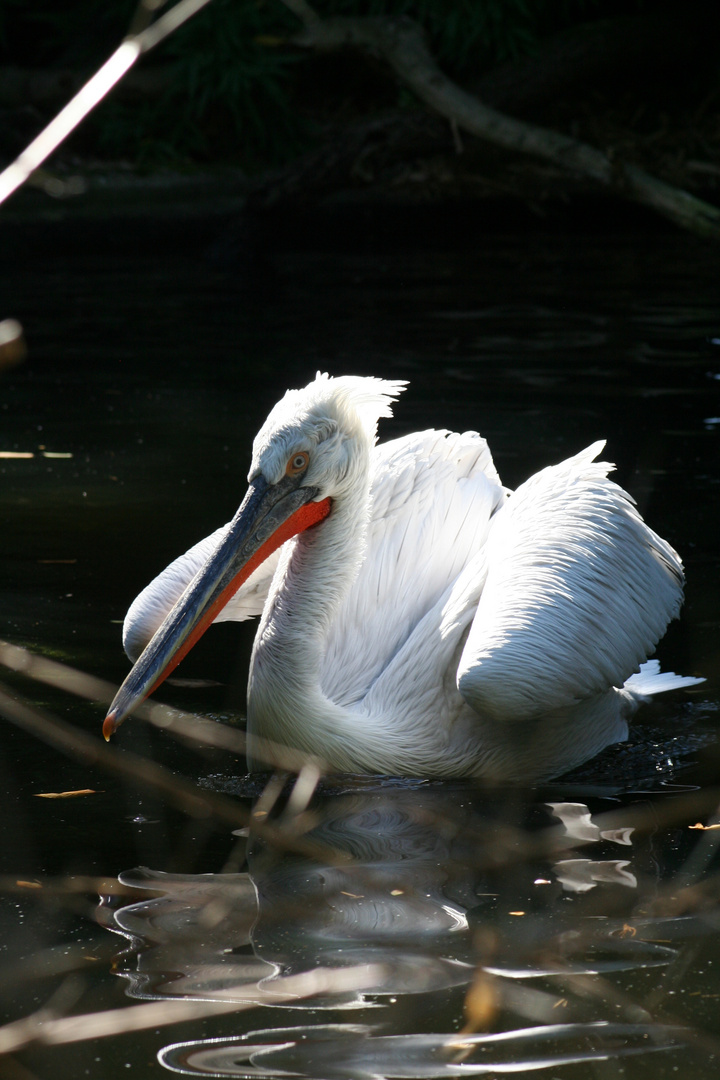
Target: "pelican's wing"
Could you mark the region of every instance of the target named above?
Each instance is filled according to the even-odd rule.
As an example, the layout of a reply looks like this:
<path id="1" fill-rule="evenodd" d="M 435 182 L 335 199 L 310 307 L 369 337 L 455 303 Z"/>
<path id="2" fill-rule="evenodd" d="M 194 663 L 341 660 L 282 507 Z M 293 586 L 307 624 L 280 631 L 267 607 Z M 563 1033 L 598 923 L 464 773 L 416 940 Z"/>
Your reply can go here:
<path id="1" fill-rule="evenodd" d="M 322 670 L 322 690 L 334 701 L 348 706 L 361 700 L 423 617 L 433 607 L 484 542 L 490 518 L 506 497 L 485 440 L 473 432 L 461 434 L 428 430 L 375 446 L 371 474 L 371 510 L 365 558 L 329 635 Z"/>
<path id="2" fill-rule="evenodd" d="M 125 618 L 123 630 L 123 646 L 130 659 L 135 661 L 194 577 L 223 539 L 230 526 L 226 524 L 199 542 L 175 560 L 144 589 L 133 602 Z M 280 555 L 279 550 L 258 567 L 216 617 L 215 622 L 229 620 L 243 621 L 259 615 L 262 611 Z"/>
<path id="3" fill-rule="evenodd" d="M 598 442 L 573 458 L 538 473 L 516 490 L 490 524 L 486 548 L 487 577 L 458 670 L 458 687 L 465 698 L 481 715 L 507 719 L 539 716 L 623 683 L 651 653 L 670 620 L 677 615 L 682 603 L 683 569 L 676 551 L 645 525 L 629 495 L 606 477 L 611 465 L 593 460 L 605 444 Z"/>

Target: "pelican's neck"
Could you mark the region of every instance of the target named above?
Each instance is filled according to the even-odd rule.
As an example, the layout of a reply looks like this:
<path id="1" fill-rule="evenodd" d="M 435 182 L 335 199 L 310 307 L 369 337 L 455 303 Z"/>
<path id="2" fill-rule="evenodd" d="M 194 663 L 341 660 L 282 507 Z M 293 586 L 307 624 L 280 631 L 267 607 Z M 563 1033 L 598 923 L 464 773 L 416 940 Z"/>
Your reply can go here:
<path id="1" fill-rule="evenodd" d="M 255 641 L 248 690 L 248 733 L 320 755 L 330 746 L 340 754 L 350 750 L 352 719 L 347 710 L 328 699 L 321 689 L 321 668 L 327 640 L 334 620 L 354 580 L 364 556 L 370 508 L 369 473 L 369 448 L 365 460 L 356 471 L 354 483 L 334 499 L 329 517 L 288 544 L 274 578 Z"/>

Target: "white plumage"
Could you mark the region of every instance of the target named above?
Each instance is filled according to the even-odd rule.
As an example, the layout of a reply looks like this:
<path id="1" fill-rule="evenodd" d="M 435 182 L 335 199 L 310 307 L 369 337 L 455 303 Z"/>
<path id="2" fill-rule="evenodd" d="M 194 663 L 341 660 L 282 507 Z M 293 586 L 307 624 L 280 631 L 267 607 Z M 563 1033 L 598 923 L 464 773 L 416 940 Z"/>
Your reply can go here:
<path id="1" fill-rule="evenodd" d="M 315 516 L 256 569 L 214 618 L 244 619 L 261 614 L 251 665 L 248 693 L 248 733 L 316 754 L 337 771 L 531 780 L 557 775 L 627 735 L 626 719 L 645 695 L 701 681 L 639 669 L 682 604 L 683 572 L 678 554 L 644 524 L 630 497 L 606 476 L 612 466 L 596 461 L 602 442 L 534 476 L 512 493 L 502 487 L 485 440 L 473 432 L 424 431 L 375 446 L 376 426 L 404 385 L 378 379 L 319 375 L 304 391 L 290 391 L 271 413 L 255 441 L 246 509 L 171 565 L 134 601 L 125 623 L 124 644 L 133 658 L 158 630 L 148 654 L 138 662 L 110 715 L 113 728 L 171 668 L 181 617 L 194 626 L 210 608 L 206 593 L 234 558 L 236 524 L 258 530 L 249 549 L 243 532 L 243 566 L 250 550 L 270 551 L 266 533 L 283 515 L 264 518 L 266 503 L 288 508 L 286 518 L 303 502 Z"/>

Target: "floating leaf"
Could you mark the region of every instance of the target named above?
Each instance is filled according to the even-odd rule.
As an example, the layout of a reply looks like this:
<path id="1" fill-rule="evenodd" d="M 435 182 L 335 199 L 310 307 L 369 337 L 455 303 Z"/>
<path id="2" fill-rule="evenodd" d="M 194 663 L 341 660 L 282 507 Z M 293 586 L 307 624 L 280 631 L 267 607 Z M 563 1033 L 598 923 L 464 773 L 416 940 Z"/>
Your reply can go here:
<path id="1" fill-rule="evenodd" d="M 98 792 L 93 789 L 78 789 L 80 790 L 75 790 L 59 792 L 41 793 L 35 793 L 37 797 L 49 799 L 56 799 L 73 798 L 98 793 Z"/>

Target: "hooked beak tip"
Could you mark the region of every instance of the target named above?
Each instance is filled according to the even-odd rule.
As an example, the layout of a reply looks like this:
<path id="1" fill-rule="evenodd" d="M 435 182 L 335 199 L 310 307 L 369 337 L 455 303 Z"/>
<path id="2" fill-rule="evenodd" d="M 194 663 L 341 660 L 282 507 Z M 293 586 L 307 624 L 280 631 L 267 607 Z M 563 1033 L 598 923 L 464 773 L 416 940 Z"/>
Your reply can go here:
<path id="1" fill-rule="evenodd" d="M 112 710 L 106 717 L 103 723 L 102 732 L 105 740 L 107 743 L 116 731 L 118 726 L 116 722 L 116 713 Z"/>

